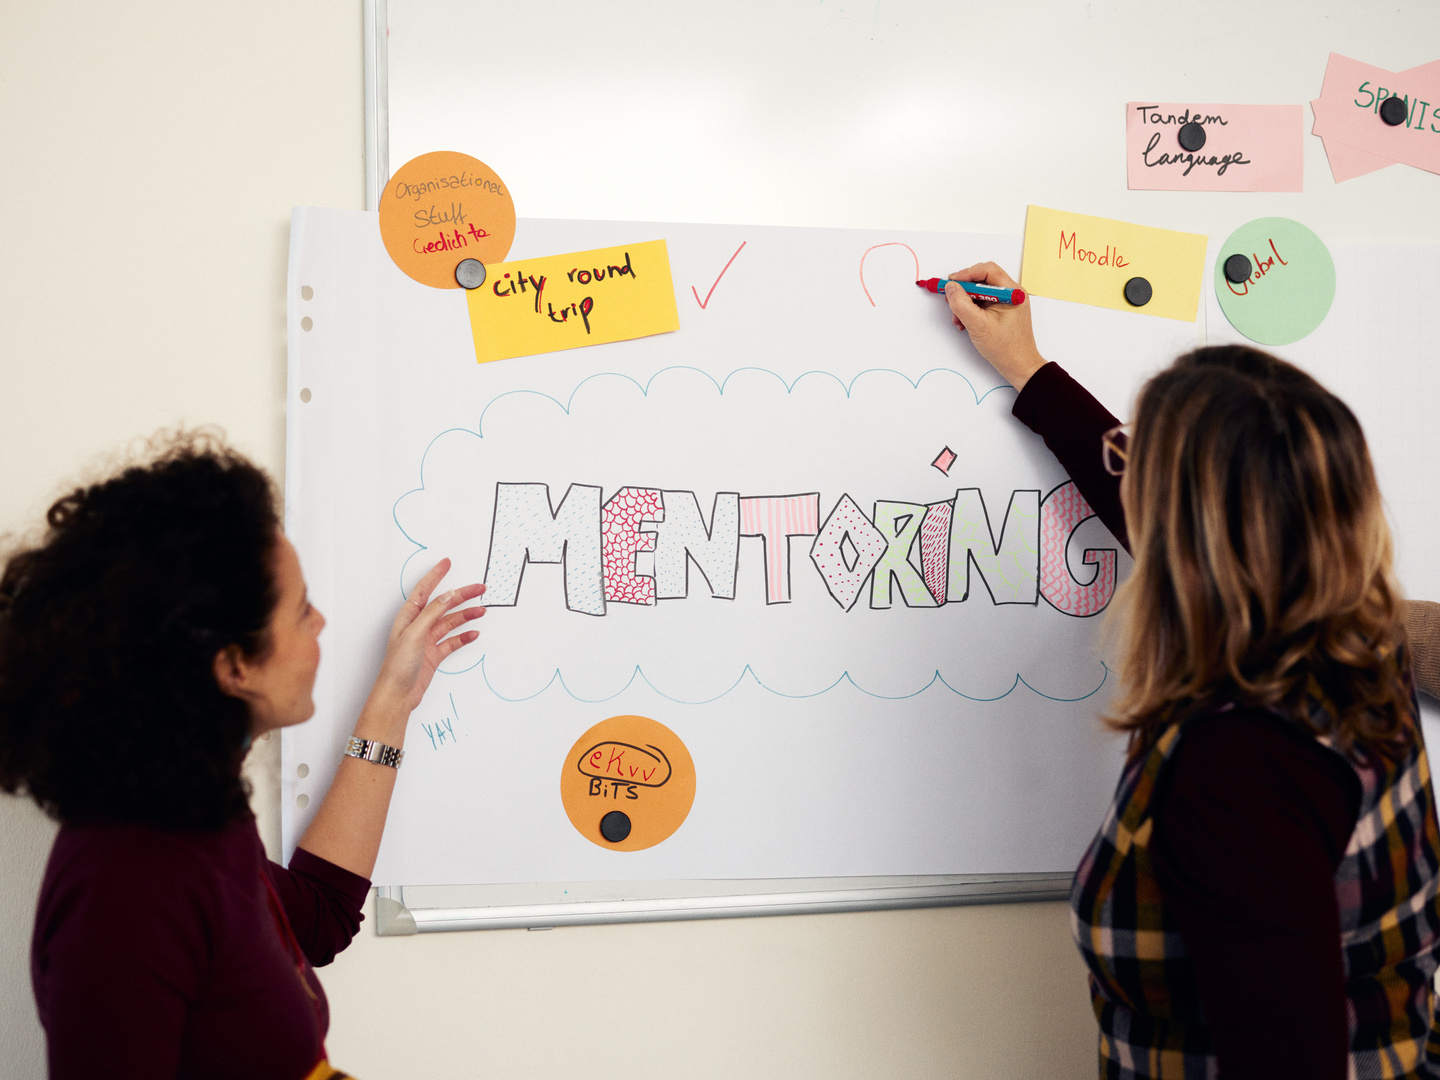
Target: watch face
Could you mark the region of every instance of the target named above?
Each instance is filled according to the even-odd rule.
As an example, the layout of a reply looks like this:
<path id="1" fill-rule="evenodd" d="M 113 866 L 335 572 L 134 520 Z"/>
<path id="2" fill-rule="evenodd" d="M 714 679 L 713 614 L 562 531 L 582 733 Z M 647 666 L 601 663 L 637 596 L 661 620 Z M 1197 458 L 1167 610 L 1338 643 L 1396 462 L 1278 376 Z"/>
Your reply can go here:
<path id="1" fill-rule="evenodd" d="M 620 851 L 637 851 L 657 845 L 671 836 L 684 822 L 693 804 L 696 782 L 694 764 L 684 743 L 668 727 L 648 717 L 628 715 L 611 717 L 590 728 L 575 742 L 562 767 L 561 799 L 569 819 L 583 837 L 600 847 Z"/>

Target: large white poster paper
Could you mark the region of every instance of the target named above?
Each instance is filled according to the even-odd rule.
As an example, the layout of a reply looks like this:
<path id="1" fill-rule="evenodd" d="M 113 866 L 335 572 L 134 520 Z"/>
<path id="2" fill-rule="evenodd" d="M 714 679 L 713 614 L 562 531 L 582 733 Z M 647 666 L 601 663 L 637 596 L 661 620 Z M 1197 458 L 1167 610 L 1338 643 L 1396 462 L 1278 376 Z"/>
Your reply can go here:
<path id="1" fill-rule="evenodd" d="M 1040 441 L 1009 415 L 1014 397 L 953 327 L 945 303 L 913 282 L 989 256 L 1016 263 L 1019 238 L 716 226 L 521 221 L 511 258 L 664 238 L 669 248 L 682 328 L 670 335 L 477 365 L 463 296 L 410 282 L 386 258 L 371 214 L 303 209 L 294 220 L 287 522 L 328 625 L 315 721 L 286 733 L 285 841 L 293 846 L 329 776 L 382 651 L 385 628 L 408 587 L 441 555 L 455 560 L 451 581 L 486 580 L 490 594 L 480 642 L 453 656 L 416 713 L 376 880 L 406 884 L 659 878 L 784 877 L 1068 870 L 1093 832 L 1118 771 L 1120 745 L 1097 722 L 1114 682 L 1097 643 L 1098 618 L 1129 562 Z M 573 741 L 598 720 L 627 712 L 655 718 L 683 738 L 695 761 L 696 799 L 683 828 L 645 852 L 606 851 L 577 834 L 559 802 L 559 775 Z M 1037 330 L 1114 410 L 1123 412 L 1137 373 L 1194 344 L 1195 327 L 1037 299 Z"/>

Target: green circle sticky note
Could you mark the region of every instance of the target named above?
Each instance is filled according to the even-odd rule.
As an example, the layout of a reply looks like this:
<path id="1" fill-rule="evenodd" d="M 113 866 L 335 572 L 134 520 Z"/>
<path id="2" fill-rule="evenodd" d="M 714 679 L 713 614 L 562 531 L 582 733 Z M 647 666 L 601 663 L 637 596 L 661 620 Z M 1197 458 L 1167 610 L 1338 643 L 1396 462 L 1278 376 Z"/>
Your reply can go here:
<path id="1" fill-rule="evenodd" d="M 1306 226 L 1287 218 L 1271 217 L 1254 220 L 1240 227 L 1221 246 L 1214 270 L 1215 287 L 1221 309 L 1236 330 L 1257 343 L 1271 346 L 1290 344 L 1310 334 L 1325 318 L 1333 301 L 1336 285 L 1334 262 L 1323 241 Z M 1250 275 L 1238 283 L 1229 280 L 1225 272 L 1226 261 L 1239 254 L 1250 261 Z"/>

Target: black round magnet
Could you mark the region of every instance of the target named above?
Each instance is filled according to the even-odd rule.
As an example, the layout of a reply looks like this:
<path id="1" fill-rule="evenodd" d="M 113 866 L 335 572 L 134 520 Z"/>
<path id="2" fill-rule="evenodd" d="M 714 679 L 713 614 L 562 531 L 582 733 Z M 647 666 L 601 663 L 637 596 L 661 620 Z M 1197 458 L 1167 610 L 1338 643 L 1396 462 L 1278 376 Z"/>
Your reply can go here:
<path id="1" fill-rule="evenodd" d="M 1130 279 L 1125 283 L 1124 294 L 1126 301 L 1133 306 L 1140 307 L 1148 303 L 1152 297 L 1152 287 L 1146 278 L 1136 276 Z"/>
<path id="2" fill-rule="evenodd" d="M 1379 109 L 1379 114 L 1384 123 L 1390 126 L 1398 126 L 1406 122 L 1408 114 L 1407 107 L 1403 98 L 1391 96 L 1384 99 L 1381 103 Z"/>
<path id="3" fill-rule="evenodd" d="M 458 284 L 468 290 L 480 287 L 486 279 L 486 269 L 483 263 L 473 258 L 466 258 L 458 263 L 455 270 L 455 277 Z"/>
<path id="4" fill-rule="evenodd" d="M 617 810 L 606 813 L 602 818 L 600 824 L 600 831 L 603 838 L 607 841 L 613 843 L 623 842 L 630 834 L 632 827 L 629 817 L 623 812 Z"/>
<path id="5" fill-rule="evenodd" d="M 1183 149 L 1189 152 L 1196 152 L 1204 147 L 1206 140 L 1206 133 L 1202 124 L 1194 121 L 1190 121 L 1181 126 L 1178 131 L 1178 140 Z"/>
<path id="6" fill-rule="evenodd" d="M 1234 254 L 1226 259 L 1223 266 L 1223 271 L 1227 280 L 1234 284 L 1239 284 L 1245 281 L 1252 275 L 1252 264 L 1246 256 L 1239 254 Z"/>

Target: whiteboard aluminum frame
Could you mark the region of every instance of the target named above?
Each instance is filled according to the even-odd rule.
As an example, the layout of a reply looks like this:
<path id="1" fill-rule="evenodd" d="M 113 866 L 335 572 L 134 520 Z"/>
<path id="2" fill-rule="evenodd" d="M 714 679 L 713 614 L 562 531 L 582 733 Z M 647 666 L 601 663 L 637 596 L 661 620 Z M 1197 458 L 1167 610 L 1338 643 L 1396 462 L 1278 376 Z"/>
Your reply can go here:
<path id="1" fill-rule="evenodd" d="M 583 899 L 587 887 L 582 882 L 574 890 L 583 898 L 563 903 L 527 903 L 500 905 L 412 906 L 406 903 L 406 886 L 377 886 L 376 931 L 378 936 L 399 936 L 457 930 L 525 929 L 540 930 L 569 926 L 892 910 L 982 904 L 1061 901 L 1069 896 L 1072 874 L 1059 872 L 952 876 L 935 878 L 856 878 L 853 885 L 825 889 L 805 888 L 805 879 L 752 882 L 759 891 L 728 894 L 718 889 L 708 895 L 663 896 L 663 892 L 690 892 L 706 882 L 655 882 L 645 891 L 662 893 L 625 899 Z M 388 57 L 387 0 L 364 0 L 365 187 L 367 209 L 375 211 L 389 174 Z"/>
<path id="2" fill-rule="evenodd" d="M 388 156 L 388 82 L 387 43 L 388 29 L 387 0 L 364 0 L 363 12 L 364 96 L 365 120 L 365 186 L 366 208 L 372 211 L 377 210 L 380 196 L 389 177 Z"/>
<path id="3" fill-rule="evenodd" d="M 919 879 L 855 879 L 857 886 L 816 891 L 793 888 L 799 881 L 756 881 L 757 887 L 793 886 L 789 891 L 766 891 L 726 895 L 651 897 L 618 900 L 578 901 L 556 904 L 520 904 L 500 906 L 410 907 L 405 904 L 405 886 L 377 888 L 376 931 L 379 936 L 402 936 L 443 931 L 513 929 L 545 930 L 565 926 L 914 909 L 915 908 L 1065 900 L 1069 895 L 1072 877 L 1070 873 L 1023 873 Z"/>

